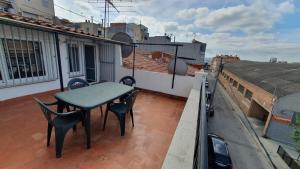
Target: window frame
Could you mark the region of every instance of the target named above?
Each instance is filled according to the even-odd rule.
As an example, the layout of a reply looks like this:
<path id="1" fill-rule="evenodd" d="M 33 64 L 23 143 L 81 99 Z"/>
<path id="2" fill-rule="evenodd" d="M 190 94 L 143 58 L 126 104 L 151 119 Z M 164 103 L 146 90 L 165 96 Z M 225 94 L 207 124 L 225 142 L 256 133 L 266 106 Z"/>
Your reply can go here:
<path id="1" fill-rule="evenodd" d="M 83 43 L 82 43 L 77 40 L 71 40 L 67 42 L 66 46 L 67 52 L 68 68 L 68 73 L 70 78 L 74 77 L 78 77 L 85 76 L 85 67 L 84 65 L 85 63 L 83 51 L 84 50 L 83 47 L 84 46 Z M 71 73 L 71 67 L 70 63 L 71 63 L 70 57 L 69 46 L 70 44 L 72 48 L 74 45 L 77 46 L 78 50 L 78 65 L 74 61 L 75 65 L 75 66 L 79 66 L 79 70 L 77 71 L 72 71 Z"/>
<path id="2" fill-rule="evenodd" d="M 244 94 L 245 90 L 245 87 L 241 84 L 239 84 L 238 87 L 238 91 L 242 94 Z M 242 88 L 242 92 L 241 90 Z M 241 88 L 241 89 L 240 90 L 240 88 Z"/>
<path id="3" fill-rule="evenodd" d="M 235 80 L 233 80 L 233 84 L 232 82 L 233 87 L 237 88 L 238 86 L 238 82 Z"/>
<path id="4" fill-rule="evenodd" d="M 58 79 L 57 60 L 57 55 L 55 42 L 55 38 L 53 33 L 37 30 L 35 29 L 25 28 L 3 24 L 1 22 L 0 27 L 0 71 L 2 76 L 2 80 L 0 82 L 0 88 L 6 88 L 24 85 L 28 85 L 43 82 L 52 81 Z M 15 58 L 17 71 L 18 71 L 18 76 L 14 76 L 13 68 L 9 59 Z M 42 74 L 38 75 L 37 68 L 33 69 L 33 64 L 37 63 L 43 65 Z M 35 56 L 33 56 L 35 52 L 39 52 L 39 59 L 35 59 Z M 10 40 L 11 42 L 10 47 L 7 42 Z M 38 48 L 35 47 L 37 44 Z"/>
<path id="5" fill-rule="evenodd" d="M 3 74 L 2 75 L 2 82 L 4 82 L 3 79 L 5 79 L 6 83 L 10 86 L 15 84 L 19 85 L 28 83 L 28 81 L 34 82 L 39 81 L 46 81 L 47 77 L 49 76 L 48 67 L 46 63 L 45 56 L 45 51 L 43 47 L 43 42 L 35 39 L 31 39 L 27 40 L 18 37 L 13 39 L 14 38 L 1 37 L 0 40 L 0 44 L 1 48 L 0 49 L 0 53 L 3 57 L 0 58 L 2 63 L 1 65 Z M 29 65 L 32 76 L 28 77 L 27 78 L 27 73 L 24 78 L 23 76 L 22 78 L 21 72 L 18 78 L 13 75 L 14 74 L 11 75 L 10 68 L 12 66 L 7 64 L 11 64 L 11 60 L 9 61 L 7 58 L 11 59 L 12 57 L 17 57 L 18 60 L 20 56 L 16 56 L 16 54 L 18 55 L 16 47 L 16 43 L 20 43 L 20 41 L 27 41 L 24 43 L 32 44 L 34 54 L 35 62 L 39 62 L 41 63 L 40 67 L 43 67 L 43 74 L 39 74 L 39 65 L 36 72 L 37 76 L 33 75 L 32 67 L 33 63 L 30 61 Z M 14 43 L 13 49 L 12 50 L 16 52 L 14 52 L 14 56 L 10 56 L 10 54 L 9 53 L 7 57 L 6 55 L 7 49 L 10 50 L 7 44 L 7 40 L 12 40 L 12 43 Z M 18 72 L 20 68 L 24 67 L 23 65 L 19 65 L 19 61 L 17 61 L 18 70 Z M 34 43 L 38 43 L 40 48 L 36 49 L 35 49 L 34 44 Z M 24 50 L 21 50 L 22 56 L 21 55 L 22 60 L 23 58 L 25 59 L 24 55 Z M 37 57 L 35 50 L 38 50 L 39 52 L 39 60 Z M 30 53 L 26 53 L 26 54 L 30 55 Z M 28 66 L 25 63 L 26 67 Z M 5 49 L 4 47 L 3 45 L 5 45 Z"/>
<path id="6" fill-rule="evenodd" d="M 253 96 L 253 92 L 252 92 L 248 89 L 247 88 L 244 96 L 247 100 L 251 101 Z M 249 99 L 249 97 L 248 93 L 249 94 L 251 95 Z"/>

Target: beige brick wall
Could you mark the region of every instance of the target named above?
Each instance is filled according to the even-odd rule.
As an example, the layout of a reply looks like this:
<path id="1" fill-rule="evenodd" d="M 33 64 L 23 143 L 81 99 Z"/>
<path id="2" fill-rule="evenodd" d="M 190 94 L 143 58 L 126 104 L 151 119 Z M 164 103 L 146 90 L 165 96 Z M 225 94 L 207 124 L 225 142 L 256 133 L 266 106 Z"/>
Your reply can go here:
<path id="1" fill-rule="evenodd" d="M 243 111 L 245 113 L 250 116 L 256 117 L 260 117 L 263 115 L 257 114 L 249 114 L 249 111 L 251 104 L 252 99 L 269 112 L 273 111 L 272 110 L 273 102 L 273 96 L 272 94 L 257 86 L 240 78 L 234 74 L 226 70 L 223 70 L 224 73 L 229 76 L 229 79 L 225 78 L 221 73 L 219 77 L 220 82 L 224 88 L 225 88 L 228 93 L 239 106 Z M 245 87 L 244 92 L 242 95 L 238 90 L 238 86 L 237 87 L 233 87 L 232 83 L 230 83 L 230 78 L 231 78 L 236 81 L 237 81 L 238 85 L 241 84 Z M 247 89 L 253 93 L 251 101 L 248 100 L 245 96 L 246 89 Z"/>

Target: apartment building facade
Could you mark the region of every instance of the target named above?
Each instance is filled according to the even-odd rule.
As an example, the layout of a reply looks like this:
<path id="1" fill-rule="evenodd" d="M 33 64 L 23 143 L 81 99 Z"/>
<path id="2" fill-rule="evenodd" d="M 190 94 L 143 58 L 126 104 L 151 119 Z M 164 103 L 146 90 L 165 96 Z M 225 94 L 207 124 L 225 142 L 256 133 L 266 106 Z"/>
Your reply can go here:
<path id="1" fill-rule="evenodd" d="M 144 43 L 157 44 L 176 44 L 183 45 L 178 47 L 177 56 L 181 57 L 190 58 L 188 59 L 182 59 L 185 63 L 199 66 L 203 66 L 204 65 L 204 61 L 206 48 L 206 43 L 201 42 L 194 40 L 191 43 L 187 42 L 171 42 L 171 38 L 168 36 L 153 36 L 144 41 Z M 154 45 L 140 45 L 138 48 L 148 52 L 155 52 L 157 51 L 170 54 L 175 56 L 175 48 L 174 46 Z"/>
<path id="2" fill-rule="evenodd" d="M 40 20 L 48 21 L 52 22 L 55 16 L 54 5 L 54 4 L 53 0 L 5 0 L 0 2 L 0 10 L 3 12 L 9 12 L 15 14 L 16 14 Z"/>
<path id="3" fill-rule="evenodd" d="M 129 23 L 111 23 L 109 28 L 108 29 L 108 37 L 110 37 L 110 38 L 116 34 L 116 33 L 121 32 L 127 33 L 133 40 L 135 42 L 142 42 L 147 39 L 148 39 L 149 36 L 148 29 L 147 27 L 141 24 Z"/>
<path id="4" fill-rule="evenodd" d="M 85 79 L 90 82 L 97 82 L 102 80 L 115 81 L 115 58 L 121 57 L 121 42 L 113 41 L 99 37 L 100 36 L 86 33 L 84 31 L 53 24 L 49 22 L 11 14 L 9 13 L 0 13 L 0 75 L 0 101 L 13 98 L 62 88 L 67 86 L 67 82 L 72 78 L 76 77 Z"/>
<path id="5" fill-rule="evenodd" d="M 73 24 L 76 29 L 80 29 L 86 31 L 84 32 L 88 33 L 100 36 L 104 36 L 104 32 L 102 24 L 98 24 L 94 23 L 89 20 L 84 21 L 86 22 L 81 22 L 75 23 Z"/>

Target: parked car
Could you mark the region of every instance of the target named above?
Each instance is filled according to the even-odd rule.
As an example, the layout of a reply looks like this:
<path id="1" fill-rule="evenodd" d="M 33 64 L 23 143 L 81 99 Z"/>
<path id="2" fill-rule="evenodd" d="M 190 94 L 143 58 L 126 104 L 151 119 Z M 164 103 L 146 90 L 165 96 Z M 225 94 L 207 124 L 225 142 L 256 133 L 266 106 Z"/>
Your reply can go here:
<path id="1" fill-rule="evenodd" d="M 208 88 L 209 86 L 209 84 L 207 80 L 205 82 L 205 87 Z"/>
<path id="2" fill-rule="evenodd" d="M 230 156 L 227 143 L 224 140 L 224 139 L 219 136 L 212 134 L 208 134 L 208 158 L 209 168 L 212 169 L 233 169 L 232 161 Z"/>
<path id="3" fill-rule="evenodd" d="M 210 102 L 211 96 L 211 92 L 208 88 L 206 91 L 206 96 L 207 102 Z"/>
<path id="4" fill-rule="evenodd" d="M 214 115 L 214 109 L 213 104 L 209 109 L 210 104 L 208 103 L 206 103 L 206 112 L 208 116 L 213 117 Z"/>

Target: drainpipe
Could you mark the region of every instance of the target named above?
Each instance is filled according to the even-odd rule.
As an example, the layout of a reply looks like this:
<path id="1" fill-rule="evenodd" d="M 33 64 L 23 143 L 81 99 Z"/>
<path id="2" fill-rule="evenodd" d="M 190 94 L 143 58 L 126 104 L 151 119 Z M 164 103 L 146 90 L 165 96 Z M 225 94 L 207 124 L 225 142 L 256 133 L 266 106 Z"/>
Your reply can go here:
<path id="1" fill-rule="evenodd" d="M 60 83 L 60 89 L 62 93 L 64 90 L 63 80 L 62 71 L 61 61 L 60 50 L 59 41 L 58 34 L 57 32 L 55 33 L 56 47 L 57 56 L 58 64 L 59 77 Z"/>

